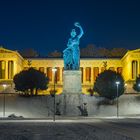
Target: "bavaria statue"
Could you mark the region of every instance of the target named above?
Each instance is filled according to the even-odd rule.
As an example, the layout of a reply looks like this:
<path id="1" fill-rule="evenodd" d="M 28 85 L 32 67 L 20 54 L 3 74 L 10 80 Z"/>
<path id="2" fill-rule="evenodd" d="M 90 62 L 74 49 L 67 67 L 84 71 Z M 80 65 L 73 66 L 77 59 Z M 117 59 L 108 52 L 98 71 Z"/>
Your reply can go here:
<path id="1" fill-rule="evenodd" d="M 67 48 L 63 51 L 64 65 L 64 69 L 67 70 L 79 70 L 80 64 L 80 54 L 79 45 L 80 39 L 83 35 L 84 34 L 83 30 L 81 26 L 78 22 L 74 23 L 74 26 L 79 28 L 80 30 L 80 32 L 78 36 L 75 30 L 76 29 L 72 29 L 71 33 L 71 37 L 69 39 L 67 44 Z"/>

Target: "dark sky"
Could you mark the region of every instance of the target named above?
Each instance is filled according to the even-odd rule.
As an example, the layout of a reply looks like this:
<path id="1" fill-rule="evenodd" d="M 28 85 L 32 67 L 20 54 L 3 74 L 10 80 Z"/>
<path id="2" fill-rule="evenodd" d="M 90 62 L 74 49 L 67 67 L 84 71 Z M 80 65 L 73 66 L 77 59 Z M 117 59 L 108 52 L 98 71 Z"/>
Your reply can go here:
<path id="1" fill-rule="evenodd" d="M 70 36 L 70 32 L 73 27 L 73 23 L 76 21 L 80 22 L 83 28 L 85 33 L 81 40 L 80 47 L 84 47 L 88 44 L 93 44 L 104 47 L 108 48 L 119 47 L 124 47 L 130 49 L 140 48 L 140 2 L 133 0 L 43 0 L 16 0 L 0 0 L 0 44 L 5 46 L 6 48 L 14 50 L 21 50 L 27 48 L 33 48 L 43 55 L 45 55 L 49 52 L 56 50 L 63 51 L 66 47 L 67 41 Z"/>

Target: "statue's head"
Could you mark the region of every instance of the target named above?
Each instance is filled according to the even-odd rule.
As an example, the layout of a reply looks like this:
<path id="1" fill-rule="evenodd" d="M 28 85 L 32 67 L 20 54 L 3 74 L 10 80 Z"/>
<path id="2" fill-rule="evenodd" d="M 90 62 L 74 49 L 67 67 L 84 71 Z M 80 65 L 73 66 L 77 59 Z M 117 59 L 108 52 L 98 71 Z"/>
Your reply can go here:
<path id="1" fill-rule="evenodd" d="M 76 36 L 76 32 L 75 29 L 72 29 L 71 33 L 71 37 L 75 38 L 74 37 Z"/>

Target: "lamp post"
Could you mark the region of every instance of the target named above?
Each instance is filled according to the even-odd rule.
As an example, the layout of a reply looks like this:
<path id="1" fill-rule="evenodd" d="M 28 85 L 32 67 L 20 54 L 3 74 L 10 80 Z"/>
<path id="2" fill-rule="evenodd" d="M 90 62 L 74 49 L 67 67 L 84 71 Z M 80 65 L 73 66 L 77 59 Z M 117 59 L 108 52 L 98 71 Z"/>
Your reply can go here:
<path id="1" fill-rule="evenodd" d="M 3 117 L 5 117 L 5 92 L 2 94 L 4 94 L 3 99 Z M 3 87 L 5 91 L 7 85 L 5 84 L 3 84 Z"/>
<path id="2" fill-rule="evenodd" d="M 57 69 L 55 67 L 51 69 L 53 70 L 52 71 L 54 74 L 54 92 L 53 90 L 54 94 L 53 92 L 54 102 L 54 108 L 53 121 L 55 121 L 55 89 L 56 77 L 56 73 Z"/>
<path id="3" fill-rule="evenodd" d="M 138 85 L 138 86 L 140 92 L 140 82 Z"/>
<path id="4" fill-rule="evenodd" d="M 117 89 L 117 118 L 119 115 L 119 110 L 118 97 L 118 90 L 120 82 L 121 81 L 116 81 Z"/>

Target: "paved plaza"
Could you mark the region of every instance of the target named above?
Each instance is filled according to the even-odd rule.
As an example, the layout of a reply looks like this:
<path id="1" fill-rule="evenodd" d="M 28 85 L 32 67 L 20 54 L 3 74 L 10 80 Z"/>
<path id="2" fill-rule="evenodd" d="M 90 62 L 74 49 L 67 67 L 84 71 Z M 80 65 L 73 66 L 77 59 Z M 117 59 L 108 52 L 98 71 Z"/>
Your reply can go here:
<path id="1" fill-rule="evenodd" d="M 54 122 L 51 120 L 1 120 L 0 123 L 0 140 L 139 140 L 140 138 L 140 119 L 128 118 L 118 118 L 120 119 L 112 118 L 104 118 L 106 119 L 100 118 L 101 119 L 93 118 L 66 118 L 64 119 L 58 119 Z"/>

